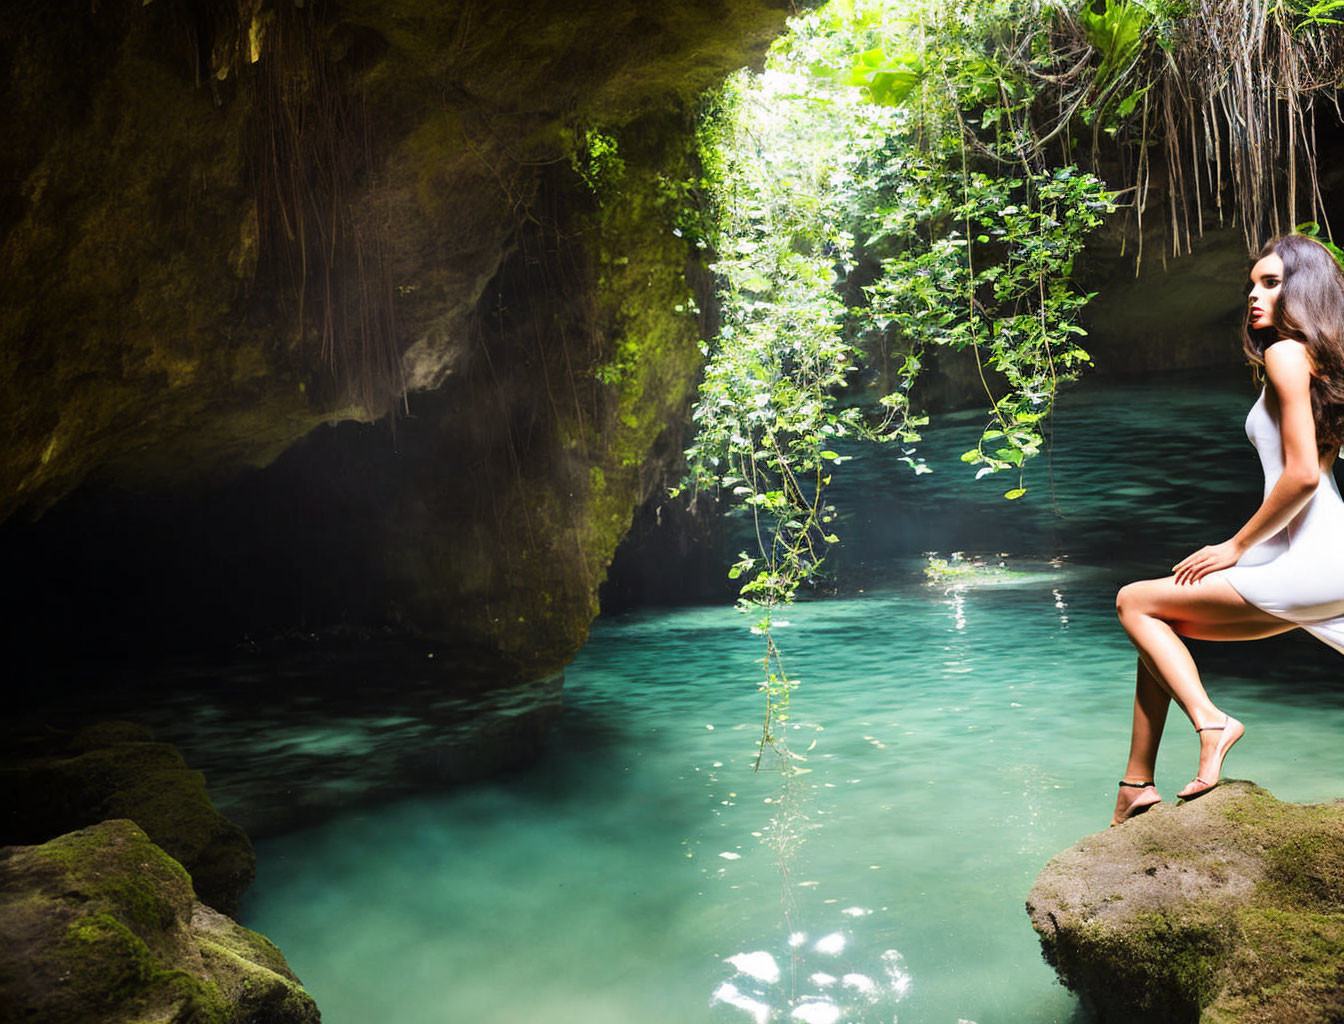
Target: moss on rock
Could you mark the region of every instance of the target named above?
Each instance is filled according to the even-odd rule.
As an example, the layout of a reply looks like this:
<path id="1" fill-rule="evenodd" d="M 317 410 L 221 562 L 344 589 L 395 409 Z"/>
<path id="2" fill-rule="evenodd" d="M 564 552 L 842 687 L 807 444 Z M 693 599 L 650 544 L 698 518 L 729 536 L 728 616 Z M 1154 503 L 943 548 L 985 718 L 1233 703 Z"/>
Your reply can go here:
<path id="1" fill-rule="evenodd" d="M 0 843 L 33 844 L 112 817 L 132 820 L 189 871 L 195 890 L 212 906 L 230 913 L 255 875 L 255 854 L 245 833 L 214 810 L 201 773 L 188 768 L 177 748 L 154 740 L 148 729 L 131 723 L 116 722 L 87 727 L 69 734 L 39 727 L 11 736 L 0 769 Z"/>
<path id="2" fill-rule="evenodd" d="M 37 1024 L 58 1024 L 95 1019 L 105 1024 L 168 1020 L 208 1024 L 234 1024 L 262 1020 L 272 1024 L 310 1024 L 319 1020 L 317 1010 L 272 944 L 196 901 L 187 872 L 130 821 L 112 820 L 37 845 L 0 848 L 0 1000 L 7 1018 Z"/>
<path id="3" fill-rule="evenodd" d="M 498 393 L 503 416 L 526 422 L 527 443 L 514 438 L 480 456 L 496 473 L 489 517 L 478 517 L 471 532 L 438 532 L 442 548 L 407 551 L 396 560 L 407 566 L 411 615 L 419 621 L 455 620 L 488 640 L 527 677 L 555 672 L 578 651 L 598 610 L 597 591 L 637 509 L 678 459 L 703 352 L 693 276 L 704 273 L 676 223 L 682 212 L 675 185 L 694 174 L 692 118 L 684 111 L 664 112 L 603 133 L 612 168 L 592 193 L 579 172 L 559 171 L 537 204 L 554 203 L 551 222 L 520 245 L 524 268 L 506 265 L 501 272 L 498 303 L 517 303 L 507 316 L 485 321 L 478 389 Z M 530 368 L 531 384 L 503 383 L 504 368 Z M 436 583 L 451 566 L 458 578 L 456 594 Z M 436 503 L 435 518 L 448 522 L 454 514 Z M 582 148 L 589 133 L 575 132 L 571 144 Z M 410 510 L 399 523 L 413 522 L 419 510 Z M 442 567 L 427 580 L 425 567 Z M 482 415 L 500 415 L 481 403 Z M 410 538 L 392 536 L 398 546 Z"/>
<path id="4" fill-rule="evenodd" d="M 204 967 L 215 980 L 223 1004 L 245 1008 L 241 1020 L 275 1022 L 316 1020 L 316 1013 L 311 999 L 290 971 L 281 951 L 265 937 L 198 903 L 192 915 L 192 931 L 201 954 Z"/>
<path id="5" fill-rule="evenodd" d="M 1202 799 L 1175 807 L 1159 806 L 1117 828 L 1086 838 L 1045 865 L 1026 903 L 1046 956 L 1065 984 L 1079 992 L 1105 1020 L 1182 1022 L 1322 1024 L 1340 1020 L 1344 1002 L 1344 803 L 1301 805 L 1283 803 L 1250 782 L 1227 781 Z"/>

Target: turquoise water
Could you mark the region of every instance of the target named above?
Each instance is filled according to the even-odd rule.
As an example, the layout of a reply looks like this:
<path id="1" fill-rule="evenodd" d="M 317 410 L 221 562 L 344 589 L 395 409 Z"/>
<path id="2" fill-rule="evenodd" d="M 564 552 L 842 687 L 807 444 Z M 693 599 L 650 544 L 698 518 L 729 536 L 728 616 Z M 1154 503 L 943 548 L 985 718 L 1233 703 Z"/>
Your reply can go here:
<path id="1" fill-rule="evenodd" d="M 914 480 L 887 453 L 864 452 L 835 496 L 846 513 L 831 593 L 792 608 L 777 635 L 798 687 L 786 736 L 807 770 L 786 783 L 770 761 L 754 773 L 762 709 L 755 685 L 762 645 L 730 607 L 652 610 L 601 619 L 565 677 L 565 710 L 537 764 L 502 778 L 365 807 L 257 844 L 259 871 L 240 916 L 279 945 L 332 1024 L 458 1022 L 1039 1022 L 1087 1019 L 1042 959 L 1022 902 L 1047 858 L 1107 823 L 1127 748 L 1134 655 L 1113 617 L 1114 588 L 1127 578 L 1158 574 L 1186 551 L 1229 533 L 1259 495 L 1255 458 L 1238 431 L 1250 397 L 1232 381 L 1080 388 L 1056 418 L 1052 503 L 1045 465 L 1035 468 L 1022 502 L 1002 503 L 1003 480 L 971 482 L 955 457 L 974 442 L 975 421 L 951 417 L 922 447 L 937 472 Z M 1196 648 L 1213 697 L 1249 727 L 1226 768 L 1294 801 L 1327 799 L 1344 791 L 1344 698 L 1338 656 L 1304 637 Z M 1178 713 L 1172 716 L 1157 781 L 1169 801 L 1194 772 L 1198 743 Z M 984 556 L 990 570 L 941 586 L 925 582 L 926 551 Z"/>

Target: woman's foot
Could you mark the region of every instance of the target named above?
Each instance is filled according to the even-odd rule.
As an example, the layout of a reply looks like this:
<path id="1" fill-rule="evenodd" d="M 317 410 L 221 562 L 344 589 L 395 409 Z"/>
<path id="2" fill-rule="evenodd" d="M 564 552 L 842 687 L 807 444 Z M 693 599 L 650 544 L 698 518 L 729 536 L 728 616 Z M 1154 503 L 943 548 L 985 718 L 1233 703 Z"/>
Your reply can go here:
<path id="1" fill-rule="evenodd" d="M 1113 827 L 1146 810 L 1150 807 L 1161 802 L 1161 798 L 1155 789 L 1153 781 L 1122 781 L 1118 782 L 1120 788 L 1117 798 L 1116 806 L 1111 825 Z"/>
<path id="2" fill-rule="evenodd" d="M 1215 788 L 1219 781 L 1224 757 L 1230 749 L 1244 734 L 1244 725 L 1226 714 L 1224 724 L 1197 727 L 1196 732 L 1202 737 L 1199 774 L 1177 794 L 1180 799 L 1193 799 Z"/>

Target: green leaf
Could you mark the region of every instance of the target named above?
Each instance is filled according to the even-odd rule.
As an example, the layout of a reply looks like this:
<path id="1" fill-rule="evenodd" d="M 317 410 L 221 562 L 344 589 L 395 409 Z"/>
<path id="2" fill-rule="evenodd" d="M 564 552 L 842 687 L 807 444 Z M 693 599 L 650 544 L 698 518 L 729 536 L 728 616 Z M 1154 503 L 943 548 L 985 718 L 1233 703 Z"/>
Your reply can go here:
<path id="1" fill-rule="evenodd" d="M 1153 83 L 1151 82 L 1142 88 L 1131 93 L 1120 102 L 1116 109 L 1116 116 L 1120 118 L 1125 118 L 1132 112 L 1137 103 L 1151 87 Z"/>
<path id="2" fill-rule="evenodd" d="M 865 51 L 860 56 L 860 60 L 863 65 L 876 68 L 884 65 L 887 59 L 883 49 L 881 46 Z"/>

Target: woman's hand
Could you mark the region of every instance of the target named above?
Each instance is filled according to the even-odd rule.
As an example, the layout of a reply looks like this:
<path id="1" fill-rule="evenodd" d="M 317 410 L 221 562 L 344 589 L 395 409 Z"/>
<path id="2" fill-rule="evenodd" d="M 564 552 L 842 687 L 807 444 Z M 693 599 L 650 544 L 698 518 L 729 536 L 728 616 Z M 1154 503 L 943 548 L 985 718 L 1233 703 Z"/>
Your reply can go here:
<path id="1" fill-rule="evenodd" d="M 1233 539 L 1219 544 L 1205 546 L 1176 564 L 1173 568 L 1176 584 L 1197 583 L 1206 575 L 1216 570 L 1231 567 L 1240 559 L 1245 549 Z"/>

